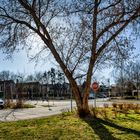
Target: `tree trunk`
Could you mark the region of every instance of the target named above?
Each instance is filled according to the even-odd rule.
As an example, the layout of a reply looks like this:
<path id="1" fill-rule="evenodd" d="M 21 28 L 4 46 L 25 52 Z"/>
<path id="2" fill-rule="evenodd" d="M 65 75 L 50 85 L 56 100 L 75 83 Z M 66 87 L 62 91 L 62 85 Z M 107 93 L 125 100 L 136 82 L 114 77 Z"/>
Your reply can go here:
<path id="1" fill-rule="evenodd" d="M 76 83 L 77 82 L 73 81 L 71 83 L 71 87 L 73 95 L 74 95 L 77 107 L 77 109 L 79 117 L 84 117 L 90 114 L 88 103 L 88 97 L 87 95 L 85 99 L 85 95 L 84 97 L 82 97 L 82 93 L 80 92 L 79 88 Z"/>
<path id="2" fill-rule="evenodd" d="M 79 101 L 78 103 L 76 99 L 77 109 L 79 117 L 85 117 L 89 115 L 90 113 L 88 104 L 88 100 L 82 100 L 84 101 L 80 103 Z"/>

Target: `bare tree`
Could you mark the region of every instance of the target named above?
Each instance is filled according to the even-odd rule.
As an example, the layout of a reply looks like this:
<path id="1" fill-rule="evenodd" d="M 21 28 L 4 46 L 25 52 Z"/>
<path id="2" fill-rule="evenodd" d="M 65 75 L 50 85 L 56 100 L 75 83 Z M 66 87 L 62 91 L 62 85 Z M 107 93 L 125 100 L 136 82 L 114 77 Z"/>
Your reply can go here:
<path id="1" fill-rule="evenodd" d="M 31 74 L 27 76 L 25 81 L 28 82 L 34 82 L 35 78 L 34 79 L 34 75 Z"/>
<path id="2" fill-rule="evenodd" d="M 135 86 L 137 90 L 137 99 L 139 99 L 139 95 L 140 83 L 140 70 L 139 72 L 140 68 L 140 63 L 138 62 L 134 62 L 136 63 L 131 63 L 129 66 L 129 68 L 132 68 L 130 70 L 131 76 L 129 75 L 131 79 L 131 80 Z"/>
<path id="3" fill-rule="evenodd" d="M 1 71 L 0 74 L 0 80 L 15 80 L 15 74 L 9 71 Z"/>
<path id="4" fill-rule="evenodd" d="M 78 0 L 66 1 L 67 3 L 63 0 L 19 0 L 15 1 L 7 0 L 1 0 L 0 5 L 0 33 L 1 37 L 0 42 L 0 47 L 7 53 L 11 53 L 15 51 L 20 46 L 25 42 L 36 36 L 40 39 L 41 46 L 38 51 L 36 56 L 37 60 L 42 53 L 47 55 L 50 51 L 57 63 L 58 63 L 65 74 L 71 85 L 72 91 L 75 98 L 78 110 L 79 115 L 82 116 L 89 114 L 88 98 L 92 75 L 97 66 L 102 66 L 99 64 L 109 62 L 105 60 L 111 60 L 116 58 L 117 54 L 122 54 L 128 56 L 129 52 L 131 51 L 131 47 L 127 45 L 130 41 L 127 35 L 126 37 L 126 32 L 131 32 L 131 30 L 127 30 L 131 27 L 133 32 L 137 33 L 139 24 L 140 8 L 140 0 L 131 1 L 133 0 L 90 0 L 84 1 Z M 84 75 L 86 79 L 85 87 L 82 94 L 77 84 L 76 79 Z M 78 70 L 82 70 L 81 74 L 79 74 Z"/>
<path id="5" fill-rule="evenodd" d="M 34 75 L 34 80 L 38 82 L 43 83 L 43 73 L 41 72 L 36 72 Z"/>

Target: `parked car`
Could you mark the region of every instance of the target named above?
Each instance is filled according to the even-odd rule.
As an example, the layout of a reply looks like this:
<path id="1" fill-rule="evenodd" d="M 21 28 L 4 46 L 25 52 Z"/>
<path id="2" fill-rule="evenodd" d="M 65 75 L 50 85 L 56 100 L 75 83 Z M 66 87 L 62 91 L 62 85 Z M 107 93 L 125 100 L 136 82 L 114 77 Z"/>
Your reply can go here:
<path id="1" fill-rule="evenodd" d="M 0 108 L 2 108 L 3 110 L 4 106 L 4 100 L 2 99 L 0 99 Z"/>
<path id="2" fill-rule="evenodd" d="M 105 94 L 101 93 L 97 93 L 97 98 L 107 98 L 107 96 Z"/>

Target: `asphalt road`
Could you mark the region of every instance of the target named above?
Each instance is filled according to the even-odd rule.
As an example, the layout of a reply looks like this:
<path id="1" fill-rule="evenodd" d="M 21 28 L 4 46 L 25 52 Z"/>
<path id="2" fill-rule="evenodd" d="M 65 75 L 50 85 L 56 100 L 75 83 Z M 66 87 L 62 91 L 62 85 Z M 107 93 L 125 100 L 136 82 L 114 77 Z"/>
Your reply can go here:
<path id="1" fill-rule="evenodd" d="M 0 110 L 0 121 L 13 121 L 29 119 L 36 118 L 44 117 L 53 115 L 62 113 L 63 112 L 69 110 L 71 110 L 71 101 L 69 100 L 63 100 L 59 101 L 48 101 L 50 102 L 44 101 L 26 101 L 26 103 L 31 104 L 36 106 L 35 108 L 21 109 L 6 109 Z M 107 105 L 111 106 L 113 102 L 127 102 L 125 101 L 119 100 L 109 101 L 106 99 L 97 99 L 96 104 L 96 106 L 101 107 L 105 106 L 103 105 L 105 104 L 109 104 Z M 94 106 L 94 100 L 89 100 L 89 105 Z M 76 106 L 75 101 L 72 101 L 72 107 L 73 109 L 77 107 Z M 140 101 L 129 101 L 132 103 L 140 103 Z M 48 106 L 49 104 L 49 108 Z"/>

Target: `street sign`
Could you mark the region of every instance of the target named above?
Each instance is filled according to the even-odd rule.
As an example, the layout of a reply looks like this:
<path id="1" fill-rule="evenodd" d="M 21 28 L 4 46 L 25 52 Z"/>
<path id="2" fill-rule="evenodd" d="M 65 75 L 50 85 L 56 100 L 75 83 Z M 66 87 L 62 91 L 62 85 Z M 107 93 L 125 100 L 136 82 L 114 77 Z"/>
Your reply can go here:
<path id="1" fill-rule="evenodd" d="M 92 87 L 93 91 L 95 91 L 96 92 L 99 88 L 99 84 L 97 82 L 93 82 Z"/>
<path id="2" fill-rule="evenodd" d="M 94 102 L 94 106 L 95 112 L 96 112 L 96 94 L 99 88 L 99 84 L 97 82 L 93 82 L 92 84 L 92 88 L 95 94 Z M 96 114 L 96 113 L 95 113 L 95 114 Z"/>

